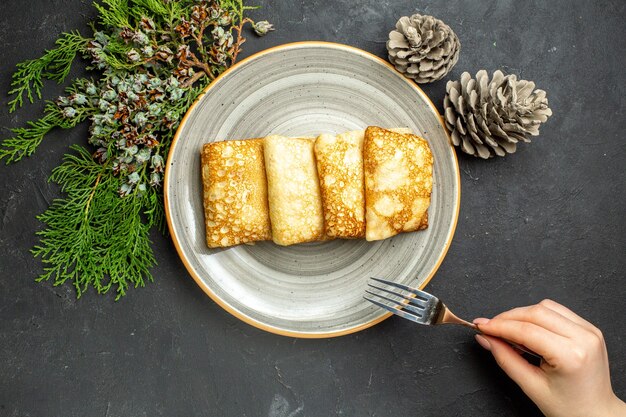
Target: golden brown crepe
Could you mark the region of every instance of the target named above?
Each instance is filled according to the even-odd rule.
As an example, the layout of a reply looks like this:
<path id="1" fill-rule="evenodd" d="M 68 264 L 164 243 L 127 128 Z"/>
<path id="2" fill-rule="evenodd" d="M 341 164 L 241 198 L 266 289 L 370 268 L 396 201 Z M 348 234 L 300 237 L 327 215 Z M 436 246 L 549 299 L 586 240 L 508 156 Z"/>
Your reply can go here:
<path id="1" fill-rule="evenodd" d="M 271 235 L 262 139 L 252 139 L 248 140 L 233 140 L 209 143 L 204 145 L 201 157 L 207 245 L 212 248 L 232 246 L 237 244 L 271 239 Z"/>
<path id="2" fill-rule="evenodd" d="M 360 238 L 365 237 L 365 196 L 363 176 L 363 150 L 364 130 L 347 131 L 339 135 L 323 134 L 316 139 L 315 146 L 315 152 L 323 206 L 325 226 L 325 233 L 328 237 L 341 238 Z M 411 129 L 403 128 L 395 128 L 390 130 L 401 133 L 411 133 Z"/>
<path id="3" fill-rule="evenodd" d="M 272 238 L 275 243 L 281 245 L 288 245 L 324 239 L 324 223 L 319 183 L 314 154 L 314 138 L 290 138 L 272 134 L 264 139 L 264 153 L 272 234 Z"/>
<path id="4" fill-rule="evenodd" d="M 368 241 L 384 239 L 400 233 L 423 229 L 428 226 L 428 210 L 432 188 L 433 157 L 427 141 L 413 134 L 404 134 L 372 126 L 366 129 L 363 150 L 364 164 L 366 219 L 366 237 Z"/>
<path id="5" fill-rule="evenodd" d="M 323 206 L 325 234 L 330 237 L 343 238 L 360 238 L 365 236 L 364 205 L 363 174 L 363 162 L 362 155 L 364 130 L 352 131 L 337 135 L 322 134 L 315 141 L 315 153 Z"/>

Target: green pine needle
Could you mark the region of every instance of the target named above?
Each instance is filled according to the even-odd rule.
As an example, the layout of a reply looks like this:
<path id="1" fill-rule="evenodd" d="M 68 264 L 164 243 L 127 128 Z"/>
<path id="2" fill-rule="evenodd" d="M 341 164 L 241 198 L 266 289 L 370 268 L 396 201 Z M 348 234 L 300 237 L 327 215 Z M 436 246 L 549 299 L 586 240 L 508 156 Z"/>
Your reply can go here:
<path id="1" fill-rule="evenodd" d="M 122 0 L 102 0 L 103 5 L 94 2 L 93 5 L 98 10 L 101 24 L 106 27 L 117 27 L 119 28 L 130 27 L 129 19 L 131 11 L 128 5 L 128 1 Z"/>
<path id="2" fill-rule="evenodd" d="M 0 144 L 0 161 L 4 160 L 7 164 L 19 161 L 25 157 L 31 156 L 42 141 L 46 134 L 56 127 L 67 129 L 75 126 L 87 117 L 88 113 L 84 111 L 79 111 L 76 116 L 70 119 L 63 117 L 61 109 L 49 101 L 45 108 L 45 114 L 40 120 L 27 122 L 28 127 L 11 129 L 15 136 L 4 140 Z"/>
<path id="3" fill-rule="evenodd" d="M 146 280 L 153 281 L 150 268 L 156 264 L 149 237 L 149 229 L 161 220 L 151 213 L 156 198 L 155 191 L 147 191 L 145 195 L 134 194 L 120 199 L 117 193 L 121 181 L 111 173 L 107 166 L 98 164 L 85 148 L 76 145 L 71 147 L 76 153 L 66 155 L 63 164 L 54 169 L 50 179 L 59 184 L 66 197 L 54 200 L 52 204 L 38 219 L 48 227 L 40 232 L 41 242 L 32 251 L 35 256 L 40 257 L 45 265 L 44 272 L 37 280 L 44 281 L 53 280 L 55 285 L 60 285 L 68 281 L 72 282 L 79 297 L 92 285 L 99 294 L 107 293 L 112 287 L 117 292 L 116 300 L 125 295 L 128 286 L 143 287 Z"/>
<path id="4" fill-rule="evenodd" d="M 40 99 L 44 80 L 65 81 L 77 54 L 83 55 L 87 69 L 97 72 L 93 79 L 74 79 L 64 95 L 46 104 L 43 117 L 13 130 L 13 136 L 0 142 L 0 160 L 10 164 L 32 155 L 48 133 L 55 128 L 69 129 L 88 119 L 90 123 L 88 142 L 93 148 L 74 145 L 58 167 L 53 170 L 50 180 L 59 184 L 65 197 L 54 200 L 48 209 L 37 218 L 46 226 L 38 233 L 41 242 L 31 250 L 45 265 L 37 281 L 51 281 L 56 285 L 72 283 L 79 298 L 92 287 L 98 295 L 115 291 L 117 301 L 132 287 L 141 287 L 153 279 L 150 270 L 156 263 L 149 236 L 153 227 L 166 234 L 162 184 L 166 158 L 174 135 L 183 115 L 213 78 L 235 62 L 242 43 L 241 31 L 244 24 L 253 22 L 245 17 L 243 0 L 196 1 L 192 0 L 101 0 L 93 5 L 98 11 L 98 21 L 92 24 L 93 38 L 84 38 L 77 31 L 61 34 L 54 49 L 46 51 L 41 57 L 18 64 L 11 83 L 9 110 L 13 112 L 28 100 Z"/>
<path id="5" fill-rule="evenodd" d="M 54 114 L 47 114 L 36 122 L 30 121 L 27 123 L 29 127 L 12 129 L 12 131 L 16 136 L 3 140 L 0 149 L 0 160 L 4 160 L 8 164 L 18 161 L 25 157 L 32 155 L 43 139 L 45 135 L 59 123 Z"/>
<path id="6" fill-rule="evenodd" d="M 41 100 L 41 90 L 43 86 L 43 79 L 50 79 L 62 83 L 70 72 L 71 65 L 77 54 L 82 51 L 85 45 L 88 40 L 82 37 L 78 31 L 73 32 L 65 33 L 54 43 L 58 46 L 54 49 L 48 50 L 39 58 L 25 61 L 17 64 L 17 71 L 13 74 L 11 88 L 8 94 L 15 94 L 15 97 L 8 103 L 10 113 L 23 105 L 24 94 L 32 104 L 34 101 L 34 94 Z"/>
<path id="7" fill-rule="evenodd" d="M 168 3 L 161 0 L 132 0 L 135 6 L 134 8 L 138 10 L 148 10 L 162 18 L 166 18 L 171 15 L 170 12 L 170 8 L 168 8 Z M 176 2 L 169 2 L 170 4 Z"/>

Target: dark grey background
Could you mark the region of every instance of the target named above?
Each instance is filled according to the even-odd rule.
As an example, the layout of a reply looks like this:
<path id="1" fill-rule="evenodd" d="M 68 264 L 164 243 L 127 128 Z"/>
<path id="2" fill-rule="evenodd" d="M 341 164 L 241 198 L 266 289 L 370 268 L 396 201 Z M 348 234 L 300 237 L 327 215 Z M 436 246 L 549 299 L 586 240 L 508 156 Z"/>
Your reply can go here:
<path id="1" fill-rule="evenodd" d="M 60 192 L 46 180 L 71 143 L 85 143 L 86 125 L 70 131 L 54 131 L 34 156 L 13 166 L 0 167 L 0 416 L 514 416 L 541 415 L 535 407 L 495 364 L 490 355 L 479 348 L 465 328 L 423 328 L 395 318 L 360 333 L 328 340 L 300 340 L 264 333 L 232 317 L 210 300 L 189 277 L 168 238 L 153 235 L 159 265 L 153 270 L 156 281 L 115 303 L 112 297 L 89 294 L 77 301 L 72 287 L 34 283 L 42 265 L 29 254 L 41 226 L 35 218 Z M 274 45 L 301 40 L 328 40 L 352 45 L 385 57 L 385 39 L 399 16 L 420 12 L 441 18 L 457 32 L 462 44 L 460 60 L 447 79 L 457 79 L 463 71 L 500 70 L 534 81 L 547 92 L 554 114 L 531 145 L 523 145 L 514 156 L 486 161 L 460 155 L 462 190 L 461 213 L 453 243 L 444 262 L 428 288 L 465 317 L 487 316 L 549 297 L 570 307 L 602 328 L 608 345 L 614 388 L 622 398 L 626 397 L 626 350 L 624 346 L 626 243 L 626 144 L 624 137 L 625 6 L 623 2 L 557 1 L 263 1 L 252 16 L 271 20 L 279 30 L 262 39 L 250 35 L 243 56 Z M 95 16 L 91 3 L 79 0 L 32 1 L 2 0 L 0 15 L 0 91 L 8 91 L 14 65 L 52 47 L 58 33 L 76 28 L 87 34 L 86 22 Z M 41 115 L 41 102 L 9 115 L 4 92 L 0 100 L 1 138 L 9 137 L 9 130 Z M 441 109 L 446 79 L 422 88 Z M 56 97 L 61 87 L 51 83 L 45 89 L 46 98 Z"/>

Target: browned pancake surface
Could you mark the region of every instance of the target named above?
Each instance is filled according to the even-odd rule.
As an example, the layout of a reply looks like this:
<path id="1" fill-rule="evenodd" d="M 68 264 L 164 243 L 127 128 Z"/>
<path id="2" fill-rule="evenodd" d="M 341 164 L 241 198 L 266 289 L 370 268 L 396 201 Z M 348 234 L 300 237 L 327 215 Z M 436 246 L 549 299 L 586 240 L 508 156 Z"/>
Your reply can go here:
<path id="1" fill-rule="evenodd" d="M 365 133 L 363 154 L 364 158 L 364 169 L 366 212 L 366 239 L 370 241 L 384 239 L 400 233 L 423 229 L 428 226 L 428 210 L 432 188 L 433 157 L 426 140 L 411 134 L 403 134 L 378 127 L 368 127 Z"/>
<path id="2" fill-rule="evenodd" d="M 264 138 L 264 154 L 268 184 L 268 194 L 272 233 L 272 238 L 275 243 L 281 245 L 288 245 L 314 241 L 324 239 L 324 223 L 320 191 L 314 153 L 314 138 L 294 138 L 275 135 Z"/>
<path id="3" fill-rule="evenodd" d="M 207 245 L 212 248 L 232 246 L 237 244 L 271 239 L 271 234 L 267 195 L 267 188 L 262 139 L 252 139 L 248 140 L 233 140 L 209 143 L 204 145 L 201 156 L 206 232 Z"/>
<path id="4" fill-rule="evenodd" d="M 315 142 L 315 152 L 323 206 L 325 232 L 327 236 L 338 238 L 360 238 L 365 236 L 363 172 L 363 162 L 362 155 L 364 130 L 347 132 L 336 136 L 327 134 L 320 135 Z"/>

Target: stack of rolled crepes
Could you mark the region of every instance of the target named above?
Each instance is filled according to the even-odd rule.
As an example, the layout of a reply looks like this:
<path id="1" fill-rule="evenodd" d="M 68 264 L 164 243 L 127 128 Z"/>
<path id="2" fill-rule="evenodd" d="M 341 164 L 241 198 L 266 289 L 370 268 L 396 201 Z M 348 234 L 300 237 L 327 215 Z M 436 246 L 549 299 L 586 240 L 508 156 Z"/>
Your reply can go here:
<path id="1" fill-rule="evenodd" d="M 407 129 L 386 129 L 372 126 L 363 131 L 352 131 L 337 135 L 323 134 L 317 137 L 288 137 L 273 135 L 261 139 L 229 140 L 205 144 L 202 151 L 202 172 L 207 245 L 212 248 L 223 247 L 264 240 L 273 240 L 278 246 L 339 238 L 355 239 L 364 237 L 369 241 L 385 239 L 399 233 L 425 229 L 428 225 L 428 211 L 432 186 L 433 157 L 427 141 L 413 134 Z"/>

